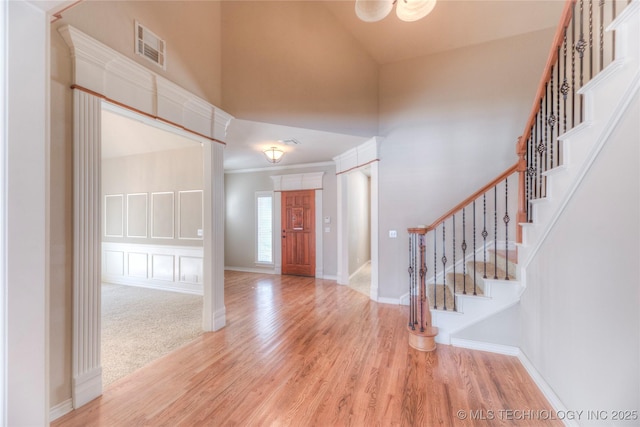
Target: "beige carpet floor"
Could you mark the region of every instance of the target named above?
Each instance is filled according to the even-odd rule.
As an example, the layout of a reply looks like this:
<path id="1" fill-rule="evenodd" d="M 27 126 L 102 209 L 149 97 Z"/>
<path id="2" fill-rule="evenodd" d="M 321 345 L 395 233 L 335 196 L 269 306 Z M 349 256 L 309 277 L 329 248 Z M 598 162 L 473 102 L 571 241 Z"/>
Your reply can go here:
<path id="1" fill-rule="evenodd" d="M 202 333 L 202 296 L 177 293 L 131 286 L 116 285 L 104 283 L 102 287 L 102 349 L 103 385 L 106 386 L 142 367 L 154 360 L 184 345 Z"/>

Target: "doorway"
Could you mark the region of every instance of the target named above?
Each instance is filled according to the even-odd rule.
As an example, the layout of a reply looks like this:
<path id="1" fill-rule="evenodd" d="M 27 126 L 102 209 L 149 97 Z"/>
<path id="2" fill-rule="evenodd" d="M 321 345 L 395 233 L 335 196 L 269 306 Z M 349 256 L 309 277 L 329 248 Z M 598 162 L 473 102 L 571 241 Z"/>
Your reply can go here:
<path id="1" fill-rule="evenodd" d="M 104 387 L 192 340 L 202 332 L 203 243 L 202 232 L 203 152 L 202 143 L 155 126 L 136 113 L 105 103 L 102 108 L 101 125 L 101 197 L 103 201 L 101 284 L 101 359 Z"/>
<path id="2" fill-rule="evenodd" d="M 315 190 L 303 190 L 282 192 L 281 221 L 282 256 L 282 274 L 315 277 Z"/>

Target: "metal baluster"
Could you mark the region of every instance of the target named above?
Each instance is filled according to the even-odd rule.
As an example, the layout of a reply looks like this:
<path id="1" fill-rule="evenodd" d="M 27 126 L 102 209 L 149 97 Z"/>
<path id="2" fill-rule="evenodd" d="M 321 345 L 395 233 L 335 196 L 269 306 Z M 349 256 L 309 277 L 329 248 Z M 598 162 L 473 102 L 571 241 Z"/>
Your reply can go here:
<path id="1" fill-rule="evenodd" d="M 612 56 L 611 61 L 615 60 L 616 57 L 615 52 L 615 48 L 616 44 L 615 41 L 616 37 L 616 33 L 614 30 L 612 33 Z M 614 0 L 611 2 L 612 6 L 612 22 L 616 17 L 616 1 Z"/>
<path id="2" fill-rule="evenodd" d="M 589 0 L 589 18 L 588 22 L 589 40 L 589 79 L 593 79 L 593 0 Z"/>
<path id="3" fill-rule="evenodd" d="M 553 162 L 554 140 L 554 129 L 556 121 L 554 110 L 554 76 L 553 78 L 554 70 L 554 66 L 552 66 L 550 76 L 551 76 L 549 88 L 550 96 L 550 101 L 551 113 L 549 114 L 547 123 L 550 128 L 549 151 L 550 155 L 550 161 L 548 169 L 552 169 L 554 167 Z"/>
<path id="4" fill-rule="evenodd" d="M 476 264 L 476 202 L 474 199 L 473 204 L 473 286 L 474 288 L 473 295 L 477 295 L 476 288 L 476 282 L 477 284 L 476 275 L 476 269 L 477 271 Z"/>
<path id="5" fill-rule="evenodd" d="M 579 79 L 580 88 L 584 87 L 583 86 L 584 74 L 584 52 L 586 48 L 586 42 L 584 39 L 584 24 L 583 20 L 584 6 L 584 0 L 580 0 L 580 38 L 576 45 L 576 49 L 579 53 L 580 65 L 580 72 Z M 579 116 L 581 124 L 583 120 L 583 113 L 582 96 L 579 96 L 580 103 Z"/>
<path id="6" fill-rule="evenodd" d="M 537 147 L 538 155 L 538 166 L 537 170 L 538 174 L 538 192 L 537 199 L 542 197 L 543 162 L 543 155 L 545 148 L 543 142 L 543 135 L 542 112 L 542 100 L 540 100 L 540 110 L 538 115 L 539 125 L 539 142 Z"/>
<path id="7" fill-rule="evenodd" d="M 463 208 L 463 224 L 462 222 L 463 241 L 461 246 L 463 253 L 463 294 L 467 295 L 466 294 L 466 253 L 467 245 L 466 241 L 465 222 L 465 208 Z"/>
<path id="8" fill-rule="evenodd" d="M 447 310 L 446 301 L 446 264 L 447 260 L 446 255 L 446 246 L 445 242 L 446 228 L 446 220 L 442 225 L 442 245 L 443 255 L 441 260 L 443 265 L 443 310 L 445 311 Z"/>
<path id="9" fill-rule="evenodd" d="M 575 127 L 575 107 L 576 103 L 575 100 L 575 2 L 572 7 L 572 17 L 571 21 L 572 31 L 572 38 L 571 61 L 571 92 L 572 96 L 571 101 L 571 128 Z"/>
<path id="10" fill-rule="evenodd" d="M 414 295 L 414 273 L 415 255 L 413 247 L 413 241 L 415 238 L 415 234 L 410 233 L 409 238 L 409 266 L 408 270 L 409 274 L 410 302 L 410 306 L 409 321 L 408 326 L 413 330 L 415 330 L 415 312 L 414 308 L 416 303 Z"/>
<path id="11" fill-rule="evenodd" d="M 604 67 L 604 0 L 600 0 L 599 3 L 599 71 L 602 71 Z"/>
<path id="12" fill-rule="evenodd" d="M 486 278 L 486 267 L 487 269 L 486 262 L 486 238 L 488 234 L 486 228 L 486 194 L 487 193 L 483 194 L 483 230 L 481 234 L 483 238 L 483 259 L 484 269 L 483 278 Z"/>
<path id="13" fill-rule="evenodd" d="M 546 83 L 545 86 L 544 109 L 544 113 L 543 117 L 545 118 L 544 125 L 544 170 L 545 172 L 549 170 L 548 158 L 548 152 L 549 144 L 548 146 L 549 136 L 548 138 L 549 130 L 549 122 L 548 118 L 549 106 L 549 94 L 548 96 L 549 88 L 549 83 Z M 546 198 L 546 179 L 543 178 L 544 182 L 543 191 L 544 189 L 544 195 Z"/>
<path id="14" fill-rule="evenodd" d="M 497 261 L 497 228 L 498 230 L 497 223 L 497 183 L 494 187 L 494 261 Z M 494 268 L 494 279 L 498 279 L 497 274 L 497 268 Z M 527 199 L 527 205 L 529 204 Z"/>
<path id="15" fill-rule="evenodd" d="M 455 293 L 456 295 L 456 247 L 455 234 L 456 230 L 455 221 L 455 214 L 453 214 L 452 219 L 452 223 L 453 229 L 452 234 L 453 244 L 452 242 L 453 264 L 453 311 L 457 311 Z"/>
<path id="16" fill-rule="evenodd" d="M 563 82 L 561 88 L 561 92 L 563 96 L 563 112 L 564 132 L 567 132 L 567 96 L 570 88 L 567 79 L 567 29 L 566 26 L 564 30 L 563 49 L 563 60 L 564 64 L 563 71 Z"/>
<path id="17" fill-rule="evenodd" d="M 557 52 L 556 82 L 555 87 L 555 91 L 557 91 L 556 102 L 556 109 L 554 115 L 554 124 L 556 132 L 556 136 L 553 140 L 553 143 L 556 149 L 556 161 L 554 165 L 553 156 L 552 157 L 552 168 L 560 164 L 560 153 L 559 138 L 561 130 L 560 121 L 560 58 L 560 47 L 558 47 Z"/>
<path id="18" fill-rule="evenodd" d="M 434 232 L 433 238 L 434 242 L 434 280 L 434 306 L 436 310 L 437 308 L 437 255 L 437 226 Z"/>
<path id="19" fill-rule="evenodd" d="M 425 309 L 424 305 L 426 301 L 426 275 L 427 271 L 426 264 L 424 257 L 424 252 L 426 248 L 426 234 L 419 234 L 419 244 L 420 248 L 419 252 L 420 258 L 420 283 L 419 281 L 420 290 L 418 293 L 420 296 L 420 332 L 424 332 L 424 327 L 426 323 L 424 317 Z M 426 310 L 431 309 L 427 305 Z"/>
<path id="20" fill-rule="evenodd" d="M 509 280 L 508 266 L 509 252 L 508 226 L 510 219 L 508 213 L 508 176 L 505 180 L 505 215 L 503 219 L 505 226 L 505 233 L 506 255 L 507 260 L 506 265 L 506 275 L 505 280 Z"/>

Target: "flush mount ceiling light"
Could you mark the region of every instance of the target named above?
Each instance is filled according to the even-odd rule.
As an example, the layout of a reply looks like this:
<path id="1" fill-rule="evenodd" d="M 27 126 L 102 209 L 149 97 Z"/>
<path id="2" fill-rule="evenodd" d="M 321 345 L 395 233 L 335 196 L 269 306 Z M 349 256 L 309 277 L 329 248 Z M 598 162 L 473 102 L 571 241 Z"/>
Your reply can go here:
<path id="1" fill-rule="evenodd" d="M 285 152 L 273 146 L 263 151 L 267 159 L 270 163 L 278 163 L 282 158 Z"/>
<path id="2" fill-rule="evenodd" d="M 383 19 L 392 11 L 394 3 L 396 6 L 396 15 L 403 21 L 410 22 L 418 20 L 426 16 L 432 11 L 436 4 L 436 0 L 356 0 L 355 8 L 356 14 L 360 19 L 366 22 L 376 22 Z"/>

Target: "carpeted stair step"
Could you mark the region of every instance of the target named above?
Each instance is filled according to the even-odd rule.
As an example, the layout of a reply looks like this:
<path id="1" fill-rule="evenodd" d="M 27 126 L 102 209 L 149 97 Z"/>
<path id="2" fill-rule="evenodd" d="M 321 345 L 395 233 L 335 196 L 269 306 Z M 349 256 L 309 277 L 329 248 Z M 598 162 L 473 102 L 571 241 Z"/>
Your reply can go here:
<path id="1" fill-rule="evenodd" d="M 508 269 L 510 278 L 515 275 L 517 264 L 518 258 L 517 249 L 510 249 L 508 252 L 505 250 L 490 251 L 490 261 L 498 266 L 499 269 L 506 271 L 508 265 Z"/>
<path id="2" fill-rule="evenodd" d="M 469 274 L 457 273 L 456 272 L 455 277 L 453 273 L 447 273 L 447 286 L 448 286 L 455 290 L 455 294 L 462 294 L 473 295 L 474 289 L 473 276 Z M 478 279 L 476 286 L 476 295 L 480 296 L 484 296 L 482 285 Z M 454 278 L 455 280 L 455 289 L 454 286 Z"/>
<path id="3" fill-rule="evenodd" d="M 437 284 L 435 307 L 434 304 L 434 285 L 430 283 L 427 287 L 427 295 L 429 300 L 430 308 L 437 310 L 445 310 L 445 298 L 446 300 L 446 310 L 453 311 L 454 307 L 454 296 L 452 292 L 450 287 L 442 284 Z"/>
<path id="4" fill-rule="evenodd" d="M 507 279 L 507 273 L 502 269 L 491 262 L 487 261 L 485 271 L 485 263 L 482 261 L 476 261 L 475 266 L 476 274 L 476 278 L 479 279 L 484 278 L 485 272 L 486 270 L 486 278 L 488 279 L 510 280 L 515 280 L 515 268 L 513 269 L 509 268 L 509 274 Z M 468 274 L 473 276 L 473 271 L 474 265 L 473 261 L 468 263 Z"/>

